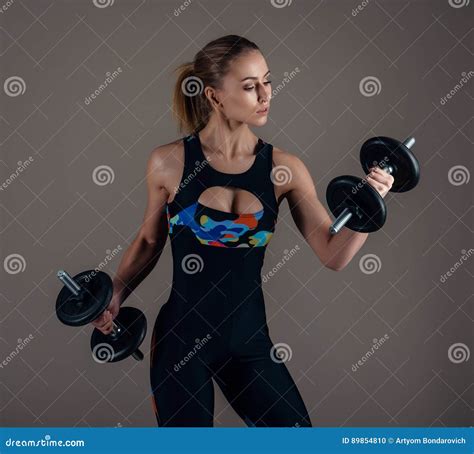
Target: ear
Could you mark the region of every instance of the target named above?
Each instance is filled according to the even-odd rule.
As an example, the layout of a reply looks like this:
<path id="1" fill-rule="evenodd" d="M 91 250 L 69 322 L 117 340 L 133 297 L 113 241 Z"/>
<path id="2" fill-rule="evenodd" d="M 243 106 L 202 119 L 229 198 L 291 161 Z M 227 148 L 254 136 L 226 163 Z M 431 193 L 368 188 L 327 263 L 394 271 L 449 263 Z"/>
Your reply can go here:
<path id="1" fill-rule="evenodd" d="M 206 97 L 214 108 L 219 109 L 223 107 L 218 98 L 218 95 L 215 89 L 211 87 L 206 87 L 204 92 Z"/>

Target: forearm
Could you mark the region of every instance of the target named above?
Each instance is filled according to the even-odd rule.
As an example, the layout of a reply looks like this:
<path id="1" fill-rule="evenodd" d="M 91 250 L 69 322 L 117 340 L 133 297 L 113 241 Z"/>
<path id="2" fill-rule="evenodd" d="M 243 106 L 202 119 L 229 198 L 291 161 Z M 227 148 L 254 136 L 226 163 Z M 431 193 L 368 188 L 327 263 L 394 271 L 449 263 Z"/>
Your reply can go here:
<path id="1" fill-rule="evenodd" d="M 114 293 L 114 297 L 118 298 L 121 304 L 145 278 L 155 266 L 163 250 L 166 240 L 158 243 L 149 243 L 142 237 L 138 235 L 127 249 L 120 263 L 117 271 L 113 279 Z"/>
<path id="2" fill-rule="evenodd" d="M 326 265 L 330 268 L 336 270 L 341 270 L 348 264 L 357 253 L 365 242 L 368 236 L 368 233 L 362 233 L 356 232 L 344 227 L 340 232 L 335 235 L 330 235 L 328 232 L 329 238 L 327 243 L 326 252 L 327 252 Z"/>

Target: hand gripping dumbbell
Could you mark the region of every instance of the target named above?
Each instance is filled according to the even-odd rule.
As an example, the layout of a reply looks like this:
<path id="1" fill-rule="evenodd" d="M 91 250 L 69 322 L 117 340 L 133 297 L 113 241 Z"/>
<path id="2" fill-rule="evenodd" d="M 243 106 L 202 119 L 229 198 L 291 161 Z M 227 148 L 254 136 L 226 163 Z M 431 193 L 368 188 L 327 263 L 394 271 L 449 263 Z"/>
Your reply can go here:
<path id="1" fill-rule="evenodd" d="M 64 284 L 56 300 L 56 313 L 59 320 L 69 326 L 80 326 L 85 325 L 93 321 L 107 309 L 113 294 L 113 286 L 112 279 L 105 272 L 93 270 L 84 271 L 72 277 L 66 272 L 61 270 L 57 272 L 57 276 Z M 145 338 L 147 321 L 143 313 L 138 309 L 131 307 L 122 307 L 113 322 L 113 331 L 107 335 L 95 328 L 92 334 L 90 344 L 93 356 L 100 363 L 119 361 L 131 355 L 137 360 L 142 360 L 144 356 L 139 347 Z"/>
<path id="2" fill-rule="evenodd" d="M 344 175 L 335 178 L 329 183 L 326 193 L 326 200 L 331 211 L 336 218 L 329 230 L 332 235 L 336 234 L 345 226 L 352 230 L 359 232 L 373 232 L 378 230 L 385 224 L 387 211 L 385 202 L 379 192 L 364 179 L 349 175 Z M 411 190 L 418 184 L 420 176 L 420 169 L 418 161 L 410 150 L 415 142 L 415 138 L 409 138 L 402 143 L 395 139 L 380 136 L 372 138 L 366 141 L 361 148 L 360 159 L 363 170 L 368 174 L 371 167 L 378 166 L 393 176 L 394 180 L 390 192 L 405 192 Z"/>

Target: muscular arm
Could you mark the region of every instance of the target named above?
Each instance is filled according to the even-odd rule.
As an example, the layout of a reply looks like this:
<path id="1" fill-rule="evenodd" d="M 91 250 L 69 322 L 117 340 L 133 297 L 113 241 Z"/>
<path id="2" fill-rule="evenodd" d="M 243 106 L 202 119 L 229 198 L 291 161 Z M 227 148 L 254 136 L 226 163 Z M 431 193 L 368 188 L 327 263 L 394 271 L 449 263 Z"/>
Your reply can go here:
<path id="1" fill-rule="evenodd" d="M 125 252 L 113 280 L 114 288 L 114 296 L 122 303 L 129 295 L 151 271 L 156 264 L 166 243 L 168 231 L 165 206 L 169 194 L 164 185 L 164 166 L 163 152 L 158 148 L 153 150 L 147 164 L 146 172 L 147 192 L 147 204 L 142 224 L 135 238 Z"/>
<path id="2" fill-rule="evenodd" d="M 332 236 L 328 231 L 332 221 L 327 211 L 320 201 L 312 178 L 304 163 L 296 156 L 283 153 L 280 159 L 285 161 L 285 165 L 289 167 L 292 177 L 285 191 L 285 196 L 288 201 L 292 217 L 297 227 L 307 242 L 325 266 L 336 271 L 343 269 L 351 260 L 366 241 L 368 234 L 355 232 L 345 227 L 336 235 Z"/>

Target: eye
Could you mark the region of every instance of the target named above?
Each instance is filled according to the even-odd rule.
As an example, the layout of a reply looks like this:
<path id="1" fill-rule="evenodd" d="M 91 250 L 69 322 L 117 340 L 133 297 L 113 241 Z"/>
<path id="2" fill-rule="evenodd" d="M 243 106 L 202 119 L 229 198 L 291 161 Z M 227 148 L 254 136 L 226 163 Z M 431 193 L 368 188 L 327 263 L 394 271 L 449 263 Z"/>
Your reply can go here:
<path id="1" fill-rule="evenodd" d="M 255 87 L 253 86 L 251 87 L 244 87 L 244 90 L 248 91 L 254 89 Z M 271 81 L 268 81 L 264 82 L 264 86 L 265 85 L 271 84 Z"/>

